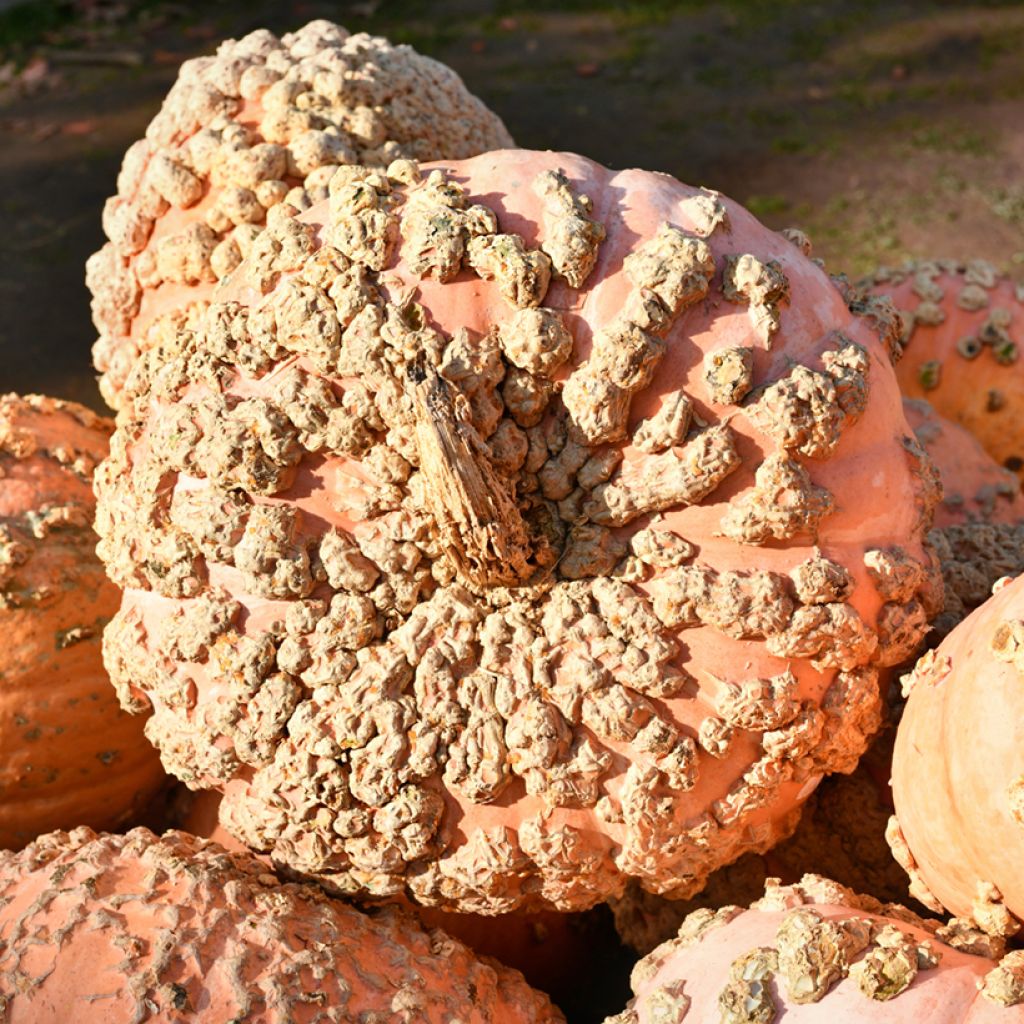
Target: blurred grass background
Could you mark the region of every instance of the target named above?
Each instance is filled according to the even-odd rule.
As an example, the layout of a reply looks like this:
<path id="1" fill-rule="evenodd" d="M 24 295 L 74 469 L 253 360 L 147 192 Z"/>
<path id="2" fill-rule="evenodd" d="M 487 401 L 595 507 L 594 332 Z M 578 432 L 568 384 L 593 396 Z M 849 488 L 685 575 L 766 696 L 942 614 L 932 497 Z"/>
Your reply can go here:
<path id="1" fill-rule="evenodd" d="M 880 2 L 873 0 L 734 0 L 718 3 L 592 0 L 362 0 L 354 2 L 235 0 L 201 4 L 132 0 L 39 0 L 23 4 L 0 0 L 0 190 L 5 229 L 0 235 L 0 387 L 48 391 L 100 406 L 87 355 L 93 336 L 82 278 L 84 259 L 101 244 L 100 212 L 126 147 L 143 132 L 183 59 L 212 49 L 220 39 L 266 25 L 280 33 L 318 16 L 403 41 L 449 64 L 502 117 L 521 146 L 576 150 L 614 167 L 641 166 L 719 189 L 745 203 L 772 227 L 804 227 L 831 268 L 856 275 L 913 256 L 983 256 L 1010 269 L 1024 257 L 1024 3 Z"/>

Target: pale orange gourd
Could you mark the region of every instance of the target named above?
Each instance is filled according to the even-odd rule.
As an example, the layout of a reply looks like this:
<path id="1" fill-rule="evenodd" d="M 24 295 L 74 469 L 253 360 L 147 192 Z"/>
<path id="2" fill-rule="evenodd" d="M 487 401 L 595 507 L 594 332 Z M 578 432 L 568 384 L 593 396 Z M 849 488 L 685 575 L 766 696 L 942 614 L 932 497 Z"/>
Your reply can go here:
<path id="1" fill-rule="evenodd" d="M 1019 410 L 1024 402 L 1024 374 L 1021 359 L 1024 342 L 1024 284 L 1014 282 L 985 261 L 934 260 L 878 271 L 870 284 L 874 294 L 890 296 L 904 318 L 906 350 L 896 372 L 907 397 L 927 399 L 940 415 L 966 428 L 998 463 L 1024 478 L 1024 429 L 1020 424 Z"/>
<path id="2" fill-rule="evenodd" d="M 411 915 L 391 907 L 367 915 L 308 886 L 279 883 L 257 859 L 172 830 L 160 838 L 142 827 L 123 835 L 99 835 L 82 828 L 43 836 L 19 854 L 0 852 L 0 1006 L 5 1024 L 59 1024 L 143 1020 L 157 1024 L 187 1020 L 213 1024 L 244 1020 L 268 1024 L 344 1024 L 355 1021 L 385 1020 L 413 1024 L 496 1024 L 556 1024 L 565 1020 L 544 995 L 530 988 L 519 973 L 483 960 L 440 930 L 422 930 Z"/>
<path id="3" fill-rule="evenodd" d="M 920 660 L 909 679 L 910 695 L 897 734 L 893 766 L 893 785 L 896 814 L 890 834 L 895 854 L 910 872 L 914 896 L 933 908 L 945 907 L 958 916 L 971 917 L 990 930 L 1010 935 L 1024 918 L 1024 876 L 1019 869 L 1024 852 L 1024 747 L 1019 734 L 1024 715 L 1024 656 L 1024 576 L 1002 587 L 948 635 L 940 646 Z"/>
<path id="4" fill-rule="evenodd" d="M 748 909 L 735 906 L 695 911 L 683 923 L 677 935 L 639 962 L 632 975 L 635 997 L 624 1012 L 607 1020 L 605 1024 L 751 1024 L 785 1019 L 786 1024 L 859 1024 L 867 1020 L 884 1024 L 918 1021 L 938 1024 L 1010 1024 L 1024 1019 L 1024 952 L 1004 954 L 1001 944 L 965 927 L 921 918 L 896 904 L 884 904 L 820 877 L 809 875 L 789 887 L 769 880 L 764 896 Z"/>
<path id="5" fill-rule="evenodd" d="M 943 487 L 943 499 L 936 507 L 934 526 L 939 529 L 973 523 L 1016 524 L 1024 522 L 1024 494 L 1014 473 L 998 465 L 969 431 L 938 413 L 930 403 L 922 399 L 904 399 L 904 409 L 907 419 L 917 438 L 938 468 Z"/>
<path id="6" fill-rule="evenodd" d="M 803 252 L 726 199 L 644 171 L 611 172 L 571 154 L 505 151 L 421 171 L 406 162 L 385 175 L 341 169 L 328 202 L 289 222 L 279 245 L 242 265 L 201 322 L 143 356 L 99 486 L 101 554 L 127 596 L 106 637 L 107 660 L 126 705 L 156 709 L 148 731 L 170 769 L 191 785 L 225 791 L 221 821 L 248 846 L 341 892 L 408 896 L 425 904 L 491 914 L 529 907 L 584 908 L 621 891 L 629 876 L 655 891 L 686 895 L 741 852 L 768 848 L 825 771 L 850 771 L 881 718 L 878 671 L 915 651 L 938 599 L 936 574 L 921 541 L 936 497 L 934 471 L 903 420 L 886 344 Z"/>
<path id="7" fill-rule="evenodd" d="M 326 195 L 326 182 L 337 165 L 355 163 L 384 166 L 397 158 L 462 158 L 512 143 L 502 121 L 469 92 L 452 69 L 403 46 L 319 20 L 279 39 L 266 29 L 221 44 L 216 54 L 187 61 L 144 138 L 128 149 L 117 183 L 117 195 L 107 201 L 102 223 L 109 241 L 87 263 L 87 281 L 93 296 L 93 320 L 100 335 L 93 352 L 103 397 L 114 408 L 120 407 L 122 388 L 140 352 L 155 344 L 193 307 L 206 305 L 217 281 L 231 273 L 270 222 L 291 216 Z"/>
<path id="8" fill-rule="evenodd" d="M 613 932 L 605 922 L 596 920 L 594 913 L 568 914 L 549 911 L 519 912 L 492 917 L 451 912 L 398 901 L 417 918 L 425 929 L 441 928 L 480 956 L 491 957 L 521 973 L 531 985 L 549 994 L 559 1003 L 565 998 L 567 1013 L 570 999 L 579 998 L 579 978 L 585 975 L 595 956 L 595 941 L 607 947 Z M 212 791 L 188 792 L 176 793 L 172 826 L 202 838 L 216 841 L 231 853 L 248 851 L 219 821 L 220 793 Z"/>
<path id="9" fill-rule="evenodd" d="M 0 848 L 22 846 L 42 832 L 81 823 L 110 828 L 138 814 L 166 780 L 157 756 L 143 735 L 144 721 L 122 710 L 102 664 L 101 632 L 118 607 L 120 592 L 106 577 L 94 551 L 96 539 L 91 526 L 95 505 L 91 487 L 93 469 L 106 456 L 113 425 L 82 406 L 49 398 L 8 394 L 0 397 L 0 789 Z"/>

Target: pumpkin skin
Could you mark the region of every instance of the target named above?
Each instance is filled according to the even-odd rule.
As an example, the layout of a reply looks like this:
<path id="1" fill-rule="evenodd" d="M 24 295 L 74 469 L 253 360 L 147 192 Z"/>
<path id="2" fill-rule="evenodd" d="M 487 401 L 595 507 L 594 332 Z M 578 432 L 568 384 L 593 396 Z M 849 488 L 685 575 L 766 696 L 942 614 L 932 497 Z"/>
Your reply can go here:
<path id="1" fill-rule="evenodd" d="M 696 909 L 748 903 L 757 898 L 767 878 L 776 877 L 788 884 L 797 882 L 807 871 L 821 871 L 845 886 L 886 901 L 905 903 L 909 898 L 907 876 L 890 851 L 885 835 L 893 804 L 890 782 L 897 713 L 892 722 L 874 741 L 852 774 L 828 776 L 807 802 L 792 835 L 764 855 L 748 854 L 714 873 L 703 891 L 691 900 L 667 900 L 645 892 L 632 883 L 622 898 L 612 901 L 618 931 L 624 942 L 644 955 L 675 934 L 684 918 Z M 924 399 L 903 399 L 904 411 L 911 429 L 938 469 L 943 492 L 928 539 L 940 554 L 945 584 L 945 608 L 933 624 L 929 641 L 936 643 L 986 598 L 997 579 L 1024 571 L 1024 501 L 1016 476 L 996 464 L 966 430 L 938 415 Z"/>
<path id="2" fill-rule="evenodd" d="M 1023 847 L 1020 797 L 1024 758 L 1019 736 L 1021 677 L 1014 661 L 1019 644 L 1021 610 L 1024 606 L 1024 576 L 1004 585 L 947 636 L 940 646 L 920 660 L 906 684 L 911 690 L 897 736 L 893 765 L 893 786 L 896 815 L 890 828 L 894 853 L 911 875 L 913 895 L 931 908 L 945 907 L 960 917 L 972 917 L 983 927 L 1010 934 L 1024 917 L 1024 883 L 1019 868 Z"/>
<path id="3" fill-rule="evenodd" d="M 838 883 L 887 902 L 907 902 L 909 898 L 908 878 L 888 847 L 885 833 L 894 807 L 889 783 L 895 728 L 889 725 L 876 737 L 852 774 L 828 776 L 806 802 L 792 835 L 763 855 L 748 854 L 712 874 L 705 889 L 688 901 L 668 900 L 645 892 L 632 882 L 621 899 L 611 901 L 618 933 L 623 942 L 643 955 L 674 936 L 685 918 L 697 909 L 749 903 L 761 896 L 767 879 L 776 878 L 789 885 L 797 882 L 813 868 L 827 871 Z"/>
<path id="4" fill-rule="evenodd" d="M 107 201 L 102 222 L 108 241 L 86 264 L 94 321 L 100 336 L 92 351 L 104 400 L 117 409 L 122 387 L 140 351 L 156 343 L 170 320 L 207 301 L 216 282 L 235 268 L 269 222 L 292 215 L 326 196 L 326 183 L 337 164 L 356 163 L 385 166 L 398 156 L 416 159 L 463 158 L 513 143 L 500 119 L 469 93 L 453 70 L 404 46 L 319 20 L 279 39 L 265 29 L 221 44 L 215 55 L 187 61 L 145 136 L 127 150 L 117 184 L 117 194 Z"/>
<path id="5" fill-rule="evenodd" d="M 827 771 L 850 771 L 880 721 L 878 668 L 903 660 L 922 637 L 938 580 L 920 538 L 936 496 L 932 466 L 904 423 L 886 346 L 815 264 L 732 202 L 643 171 L 613 173 L 574 155 L 507 151 L 447 165 L 448 179 L 396 164 L 391 181 L 342 171 L 329 204 L 305 213 L 306 250 L 238 268 L 204 326 L 142 356 L 99 488 L 100 556 L 127 593 L 104 647 L 125 706 L 155 707 L 148 731 L 167 767 L 190 785 L 223 790 L 222 824 L 251 848 L 270 852 L 273 863 L 347 893 L 408 896 L 424 904 L 491 914 L 526 908 L 583 909 L 621 891 L 627 877 L 681 897 L 698 890 L 712 869 L 777 840 L 781 826 Z M 220 386 L 241 414 L 272 417 L 251 427 L 292 466 L 253 462 L 240 496 L 222 489 L 235 471 L 226 418 L 197 410 Z M 294 428 L 268 402 L 285 383 L 302 395 L 293 415 L 337 440 L 305 439 L 321 452 L 302 462 Z M 823 397 L 816 420 L 788 389 L 795 362 L 833 369 L 805 375 Z M 272 308 L 277 337 L 305 350 L 261 359 L 253 343 Z M 327 379 L 346 405 L 314 411 L 316 389 Z M 213 335 L 227 340 L 226 358 L 259 363 L 252 373 L 220 363 Z M 302 263 L 315 309 L 292 305 Z M 484 227 L 467 245 L 483 277 L 462 266 L 459 238 Z M 568 279 L 545 280 L 542 241 Z M 397 343 L 359 363 L 368 336 Z M 325 616 L 330 579 L 345 587 Z M 687 434 L 686 406 L 707 428 Z M 748 375 L 753 403 L 735 405 Z M 350 446 L 358 436 L 374 443 L 361 457 Z M 818 452 L 804 463 L 784 443 Z M 346 312 L 326 309 L 328 287 Z M 654 369 L 662 333 L 669 352 Z"/>
<path id="6" fill-rule="evenodd" d="M 935 644 L 990 596 L 993 585 L 1003 577 L 1024 573 L 1024 498 L 1016 475 L 997 465 L 970 433 L 940 415 L 924 400 L 905 399 L 904 410 L 916 436 L 939 470 L 943 491 L 929 539 L 942 568 L 945 598 L 942 613 L 932 622 L 931 645 Z"/>
<path id="7" fill-rule="evenodd" d="M 976 522 L 1016 524 L 1024 520 L 1024 496 L 1016 475 L 994 462 L 974 436 L 965 429 L 938 413 L 930 403 L 922 399 L 904 399 L 904 412 L 915 435 L 937 467 L 942 482 L 943 498 L 935 508 L 934 529 L 941 530 L 950 526 Z"/>
<path id="8" fill-rule="evenodd" d="M 120 596 L 95 556 L 96 537 L 91 528 L 95 503 L 90 485 L 94 467 L 106 456 L 113 425 L 82 406 L 45 397 L 0 395 L 0 631 L 5 639 L 0 668 L 0 848 L 20 847 L 42 832 L 80 823 L 112 828 L 138 813 L 166 781 L 159 761 L 143 734 L 144 721 L 123 712 L 102 664 L 101 631 L 117 610 Z"/>
<path id="9" fill-rule="evenodd" d="M 570 1013 L 568 999 L 575 998 L 579 977 L 586 972 L 595 955 L 594 943 L 614 944 L 612 929 L 592 913 L 566 914 L 552 911 L 520 912 L 493 917 L 450 912 L 400 901 L 400 905 L 413 912 L 424 929 L 440 928 L 480 956 L 490 957 L 523 974 L 529 984 L 549 994 Z M 218 816 L 222 795 L 214 791 L 188 792 L 184 790 L 175 796 L 171 825 L 198 837 L 215 841 L 230 852 L 247 852 L 244 846 L 221 825 Z"/>
<path id="10" fill-rule="evenodd" d="M 266 1024 L 313 1024 L 373 1019 L 442 1024 L 456 1019 L 474 1023 L 552 1024 L 565 1020 L 543 994 L 530 989 L 516 971 L 478 960 L 468 949 L 439 930 L 423 931 L 410 915 L 391 908 L 368 915 L 327 897 L 314 887 L 279 883 L 259 860 L 171 830 L 161 838 L 141 827 L 123 835 L 103 835 L 82 828 L 43 836 L 19 854 L 0 853 L 0 1001 L 8 1024 L 56 1024 L 67 1019 L 152 1022 L 253 1020 Z"/>
<path id="11" fill-rule="evenodd" d="M 677 937 L 665 943 L 638 964 L 631 978 L 635 996 L 625 1011 L 605 1024 L 681 1024 L 685 1021 L 711 1022 L 830 1021 L 840 1024 L 925 1020 L 932 1024 L 975 1024 L 1024 1020 L 1024 954 L 1010 953 L 998 963 L 969 950 L 986 948 L 985 936 L 920 918 L 899 906 L 864 897 L 819 876 L 809 875 L 790 887 L 769 879 L 764 896 L 747 910 L 736 906 L 696 911 L 682 924 Z"/>
<path id="12" fill-rule="evenodd" d="M 1024 478 L 1024 435 L 1017 423 L 1017 412 L 1024 400 L 1024 378 L 1020 372 L 1019 351 L 1024 342 L 1024 286 L 1009 279 L 985 261 L 937 260 L 877 271 L 869 285 L 874 294 L 890 296 L 903 315 L 905 330 L 905 355 L 896 371 L 906 396 L 927 399 L 941 415 L 964 427 L 976 438 L 996 462 Z"/>

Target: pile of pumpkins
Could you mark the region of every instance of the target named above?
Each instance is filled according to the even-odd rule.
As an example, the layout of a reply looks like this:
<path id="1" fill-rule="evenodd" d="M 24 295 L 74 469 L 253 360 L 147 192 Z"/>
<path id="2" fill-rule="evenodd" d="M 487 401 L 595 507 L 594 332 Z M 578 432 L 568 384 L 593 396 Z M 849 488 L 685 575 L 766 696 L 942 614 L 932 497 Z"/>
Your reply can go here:
<path id="1" fill-rule="evenodd" d="M 940 1022 L 1024 1020 L 1024 952 L 1012 948 L 1024 914 L 1024 579 L 1024 435 L 1018 342 L 1024 342 L 1024 292 L 983 261 L 918 263 L 856 285 L 827 273 L 800 231 L 772 232 L 729 198 L 649 171 L 611 171 L 575 154 L 517 150 L 503 125 L 448 69 L 412 50 L 319 21 L 281 39 L 261 30 L 186 64 L 145 137 L 130 148 L 102 221 L 109 241 L 88 263 L 101 387 L 115 422 L 56 398 L 9 395 L 0 400 L 0 627 L 0 1022 L 538 1022 L 564 1019 L 549 998 L 496 958 L 523 920 L 548 932 L 547 957 L 569 959 L 556 942 L 569 915 L 611 901 L 624 940 L 641 953 L 618 1024 L 819 1019 Z M 198 798 L 168 802 L 166 770 Z"/>

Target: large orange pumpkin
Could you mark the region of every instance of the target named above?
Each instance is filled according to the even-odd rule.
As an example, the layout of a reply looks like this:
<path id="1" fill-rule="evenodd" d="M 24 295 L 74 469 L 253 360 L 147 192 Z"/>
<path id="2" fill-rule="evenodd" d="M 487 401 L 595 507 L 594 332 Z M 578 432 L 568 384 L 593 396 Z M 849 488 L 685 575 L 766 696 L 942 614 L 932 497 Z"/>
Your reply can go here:
<path id="1" fill-rule="evenodd" d="M 825 771 L 850 771 L 881 718 L 878 672 L 914 651 L 939 600 L 938 582 L 922 540 L 936 495 L 933 468 L 904 421 L 887 350 L 868 319 L 852 315 L 830 279 L 798 249 L 723 197 L 641 171 L 614 173 L 569 154 L 505 151 L 438 168 L 392 167 L 391 176 L 341 169 L 328 202 L 293 222 L 302 244 L 249 259 L 202 320 L 143 356 L 99 484 L 101 553 L 126 597 L 106 636 L 106 658 L 126 706 L 155 708 L 148 730 L 169 769 L 193 786 L 223 789 L 222 822 L 249 846 L 344 893 L 405 893 L 425 904 L 493 914 L 523 907 L 584 908 L 619 892 L 631 876 L 651 890 L 688 895 L 719 865 L 772 844 Z"/>
<path id="2" fill-rule="evenodd" d="M 881 1024 L 926 1021 L 930 1024 L 1005 1024 L 1024 1020 L 1024 952 L 1003 953 L 1001 944 L 960 924 L 941 925 L 893 904 L 885 905 L 823 878 L 808 874 L 797 884 L 785 886 L 769 880 L 764 896 L 748 909 L 734 906 L 696 911 L 684 921 L 677 935 L 644 958 L 632 972 L 635 997 L 624 1012 L 607 1020 L 605 1024 L 712 1024 L 767 1024 L 778 1019 L 794 1024 L 859 1024 L 868 1020 Z"/>
<path id="3" fill-rule="evenodd" d="M 1014 282 L 985 261 L 934 260 L 878 271 L 872 281 L 873 292 L 890 296 L 905 320 L 905 353 L 897 372 L 903 392 L 911 398 L 926 398 L 941 415 L 967 428 L 997 462 L 1024 479 L 1024 433 L 1018 413 L 1024 403 L 1024 376 L 1020 360 L 1024 343 L 1024 284 Z"/>
<path id="4" fill-rule="evenodd" d="M 117 184 L 117 195 L 107 201 L 102 222 L 109 242 L 89 260 L 86 279 L 93 296 L 93 318 L 100 336 L 93 350 L 103 396 L 114 409 L 138 353 L 151 345 L 195 304 L 205 305 L 217 280 L 229 274 L 254 246 L 289 244 L 288 219 L 326 195 L 327 182 L 338 164 L 386 165 L 396 158 L 459 159 L 512 143 L 500 119 L 469 93 L 454 71 L 410 48 L 319 20 L 279 39 L 265 29 L 222 43 L 215 55 L 187 61 L 145 136 L 128 149 Z M 269 226 L 277 241 L 256 243 Z"/>
<path id="5" fill-rule="evenodd" d="M 21 846 L 43 832 L 80 823 L 111 828 L 138 813 L 166 779 L 155 753 L 143 735 L 144 721 L 122 710 L 102 664 L 101 631 L 118 608 L 119 591 L 106 577 L 95 553 L 96 538 L 91 526 L 95 505 L 91 487 L 93 469 L 106 456 L 113 425 L 81 406 L 44 397 L 7 395 L 0 397 L 0 765 L 0 848 Z"/>
<path id="6" fill-rule="evenodd" d="M 122 836 L 103 836 L 83 828 L 43 836 L 20 853 L 0 853 L 0 1013 L 5 1024 L 116 1024 L 139 1020 L 155 1024 L 253 1022 L 264 1024 L 342 1024 L 385 1021 L 401 1024 L 556 1024 L 564 1019 L 543 994 L 531 989 L 517 972 L 475 957 L 469 949 L 439 930 L 424 931 L 411 915 L 390 907 L 369 915 L 327 897 L 315 887 L 279 883 L 258 860 L 172 830 L 160 838 L 142 827 Z"/>
<path id="7" fill-rule="evenodd" d="M 1021 740 L 1021 724 L 1024 719 L 1024 655 L 1024 576 L 1007 583 L 949 634 L 940 646 L 920 660 L 908 682 L 911 690 L 894 745 L 893 782 L 896 813 L 890 836 L 895 854 L 909 871 L 914 895 L 928 906 L 947 909 L 993 931 L 1012 934 L 1024 919 L 1024 876 L 1020 869 L 1024 852 L 1024 746 Z"/>

